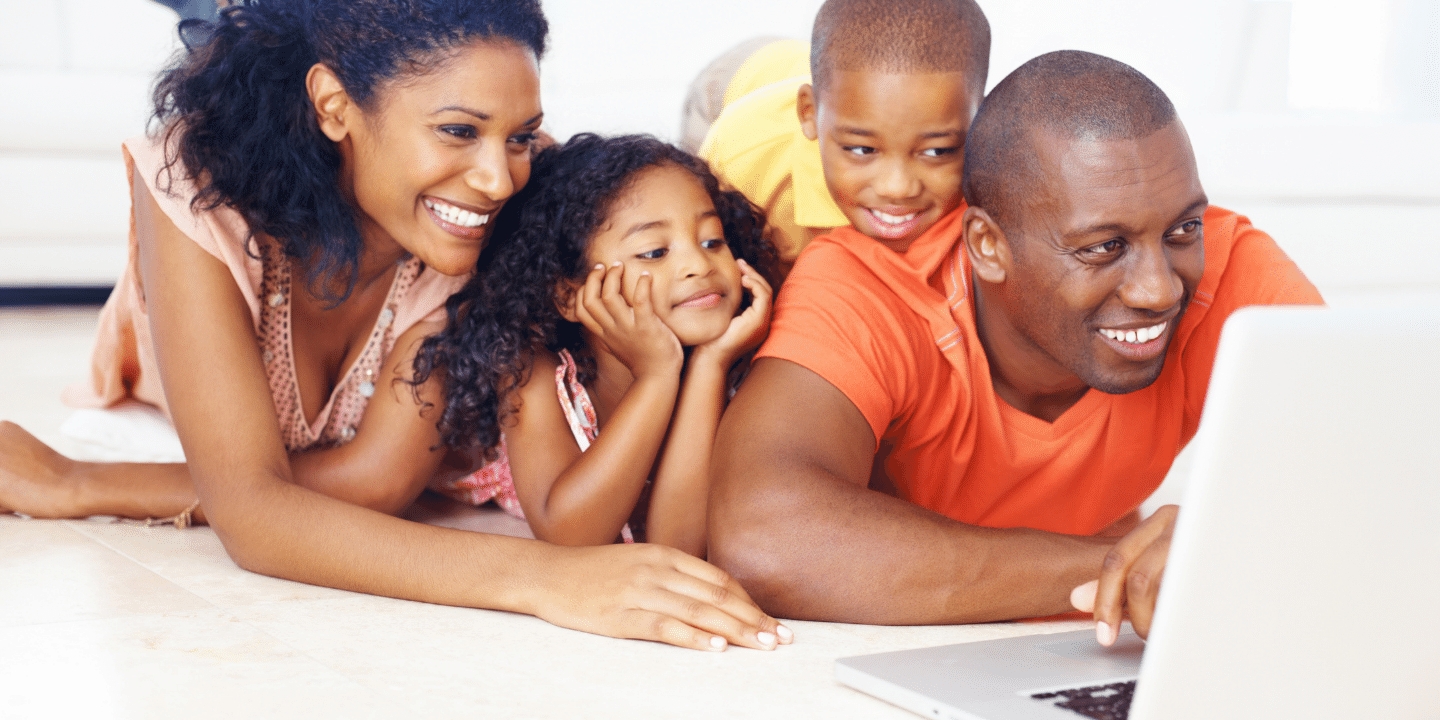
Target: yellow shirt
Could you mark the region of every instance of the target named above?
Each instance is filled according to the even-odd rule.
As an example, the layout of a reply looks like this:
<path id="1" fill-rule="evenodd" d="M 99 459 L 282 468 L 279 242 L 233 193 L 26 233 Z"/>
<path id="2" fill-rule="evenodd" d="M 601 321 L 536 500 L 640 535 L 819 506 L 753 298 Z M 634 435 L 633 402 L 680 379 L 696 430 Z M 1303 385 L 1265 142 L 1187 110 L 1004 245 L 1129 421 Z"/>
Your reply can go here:
<path id="1" fill-rule="evenodd" d="M 772 233 L 772 239 L 783 261 L 791 262 L 811 238 L 849 224 L 829 194 L 821 166 L 818 142 L 807 139 L 801 130 L 796 112 L 798 87 L 809 82 L 809 44 L 800 41 L 782 40 L 762 47 L 742 64 L 726 89 L 724 109 L 710 129 L 698 154 L 708 162 L 719 178 L 765 210 Z"/>

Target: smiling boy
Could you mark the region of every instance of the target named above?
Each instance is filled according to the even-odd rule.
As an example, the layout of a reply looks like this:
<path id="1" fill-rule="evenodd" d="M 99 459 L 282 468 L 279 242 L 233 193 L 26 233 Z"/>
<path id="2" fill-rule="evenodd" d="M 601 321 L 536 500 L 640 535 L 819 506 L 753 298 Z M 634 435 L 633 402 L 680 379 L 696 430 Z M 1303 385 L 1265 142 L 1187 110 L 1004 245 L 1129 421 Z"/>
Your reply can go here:
<path id="1" fill-rule="evenodd" d="M 1037 57 L 1014 72 L 987 96 L 967 139 L 964 184 L 970 207 L 946 216 L 897 254 L 844 227 L 814 242 L 797 263 L 777 304 L 770 337 L 723 419 L 714 454 L 710 516 L 711 560 L 731 572 L 764 607 L 785 617 L 885 624 L 976 622 L 1049 615 L 1094 603 L 1100 640 L 1113 643 L 1123 611 L 1146 634 L 1175 516 L 1173 505 L 1135 527 L 1135 509 L 1156 488 L 1197 428 L 1221 327 L 1231 311 L 1249 304 L 1320 303 L 1320 295 L 1271 239 L 1234 213 L 1209 207 L 1184 128 L 1164 92 L 1128 65 L 1087 53 L 1068 51 Z M 1101 536 L 1130 530 L 1121 540 Z"/>
<path id="2" fill-rule="evenodd" d="M 809 75 L 801 72 L 804 43 L 785 40 L 763 46 L 738 68 L 726 94 L 733 97 L 708 133 L 699 151 L 721 178 L 766 210 L 775 244 L 787 266 L 812 239 L 847 224 L 898 252 L 963 201 L 959 189 L 966 132 L 982 97 L 987 76 L 990 37 L 988 22 L 973 0 L 830 0 L 817 12 L 809 53 Z"/>

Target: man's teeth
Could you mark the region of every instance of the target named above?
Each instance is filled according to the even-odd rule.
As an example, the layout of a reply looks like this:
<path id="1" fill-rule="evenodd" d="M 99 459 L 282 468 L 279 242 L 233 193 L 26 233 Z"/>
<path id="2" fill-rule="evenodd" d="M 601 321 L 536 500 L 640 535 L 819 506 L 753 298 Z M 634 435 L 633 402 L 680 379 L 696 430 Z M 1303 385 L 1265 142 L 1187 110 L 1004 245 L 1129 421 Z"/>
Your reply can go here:
<path id="1" fill-rule="evenodd" d="M 913 212 L 903 216 L 892 215 L 876 210 L 871 210 L 874 217 L 887 224 L 896 225 L 913 220 L 918 214 L 918 212 Z"/>
<path id="2" fill-rule="evenodd" d="M 490 216 L 477 214 L 445 203 L 430 199 L 426 199 L 424 204 L 447 222 L 463 227 L 472 228 L 481 226 L 487 223 Z"/>
<path id="3" fill-rule="evenodd" d="M 1100 333 L 1109 338 L 1114 340 L 1137 344 L 1142 344 L 1159 337 L 1167 327 L 1167 323 L 1162 323 L 1157 325 L 1136 330 L 1120 330 L 1100 329 Z"/>

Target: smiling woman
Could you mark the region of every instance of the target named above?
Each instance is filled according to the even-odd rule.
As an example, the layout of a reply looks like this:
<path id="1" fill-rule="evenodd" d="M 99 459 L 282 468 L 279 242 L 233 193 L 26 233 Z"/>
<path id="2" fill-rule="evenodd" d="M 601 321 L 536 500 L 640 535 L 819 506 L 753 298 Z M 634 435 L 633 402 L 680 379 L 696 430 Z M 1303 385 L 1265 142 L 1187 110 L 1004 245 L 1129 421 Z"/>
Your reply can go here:
<path id="1" fill-rule="evenodd" d="M 129 397 L 158 406 L 173 419 L 187 464 L 95 464 L 65 459 L 13 424 L 0 423 L 0 508 L 42 518 L 105 514 L 211 524 L 236 563 L 256 572 L 336 587 L 431 602 L 524 611 L 568 627 L 712 650 L 734 643 L 773 648 L 776 626 L 723 571 L 666 548 L 559 548 L 538 542 L 441 529 L 391 517 L 415 499 L 446 456 L 436 424 L 441 378 L 412 387 L 409 369 L 420 341 L 444 325 L 443 301 L 470 275 L 491 233 L 490 217 L 528 180 L 533 139 L 542 119 L 537 64 L 548 29 L 537 2 L 518 0 L 253 0 L 224 10 L 206 38 L 163 74 L 155 92 L 157 134 L 125 143 L 133 199 L 131 261 L 102 315 L 89 402 L 106 405 Z"/>

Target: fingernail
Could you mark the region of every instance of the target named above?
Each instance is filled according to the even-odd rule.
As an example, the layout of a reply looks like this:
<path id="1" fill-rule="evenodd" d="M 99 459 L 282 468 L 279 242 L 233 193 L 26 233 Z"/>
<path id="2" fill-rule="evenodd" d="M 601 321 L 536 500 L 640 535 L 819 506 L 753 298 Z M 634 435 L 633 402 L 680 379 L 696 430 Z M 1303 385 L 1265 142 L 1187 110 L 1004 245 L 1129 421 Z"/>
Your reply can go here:
<path id="1" fill-rule="evenodd" d="M 594 268 L 594 269 L 598 270 L 602 270 L 604 269 L 604 265 L 599 263 L 597 263 Z"/>
<path id="2" fill-rule="evenodd" d="M 1099 643 L 1106 646 L 1110 646 L 1114 644 L 1118 637 L 1118 630 L 1112 627 L 1107 623 L 1102 621 L 1097 623 L 1096 630 L 1097 639 Z"/>
<path id="3" fill-rule="evenodd" d="M 770 646 L 776 644 L 776 636 L 768 632 L 762 631 L 757 634 L 757 639 L 759 643 L 765 646 Z"/>
<path id="4" fill-rule="evenodd" d="M 727 645 L 725 638 L 718 636 L 713 636 L 710 640 L 710 644 L 713 650 L 718 651 L 723 651 Z"/>
<path id="5" fill-rule="evenodd" d="M 792 641 L 794 636 L 793 632 L 787 627 L 777 623 L 776 633 L 780 639 L 786 642 Z"/>

